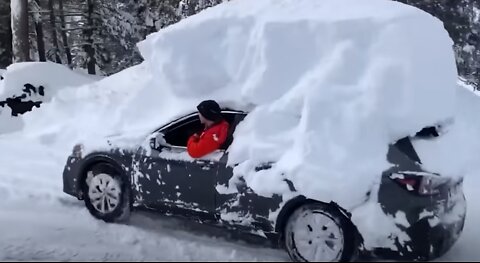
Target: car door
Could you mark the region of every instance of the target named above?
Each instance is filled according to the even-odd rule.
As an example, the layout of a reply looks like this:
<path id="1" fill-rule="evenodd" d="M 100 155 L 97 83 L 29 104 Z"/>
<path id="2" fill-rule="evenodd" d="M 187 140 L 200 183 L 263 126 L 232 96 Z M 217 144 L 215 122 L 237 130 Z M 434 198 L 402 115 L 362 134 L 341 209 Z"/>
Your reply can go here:
<path id="1" fill-rule="evenodd" d="M 216 181 L 216 213 L 224 222 L 235 225 L 250 228 L 259 228 L 265 230 L 271 231 L 271 224 L 269 221 L 269 213 L 278 209 L 282 201 L 281 196 L 277 195 L 270 197 L 261 196 L 255 193 L 246 183 L 241 176 L 232 183 L 233 172 L 234 168 L 228 165 L 228 151 L 220 158 Z M 231 113 L 235 116 L 232 120 L 231 126 L 233 125 L 231 133 L 233 133 L 237 125 L 243 121 L 246 116 L 244 113 Z M 271 164 L 265 164 L 256 168 L 257 171 L 271 168 Z M 226 150 L 233 141 L 233 137 L 230 137 L 230 141 L 225 146 Z"/>
<path id="2" fill-rule="evenodd" d="M 155 137 L 163 137 L 164 141 L 151 147 L 150 151 L 150 155 L 142 155 L 137 165 L 142 176 L 137 176 L 138 183 L 141 187 L 143 205 L 154 207 L 165 205 L 191 210 L 210 213 L 214 211 L 215 207 L 215 190 L 214 185 L 218 164 L 218 159 L 223 153 L 219 151 L 200 159 L 194 159 L 190 157 L 187 151 L 186 144 L 190 135 L 203 129 L 197 114 L 190 114 L 162 128 L 156 132 Z"/>

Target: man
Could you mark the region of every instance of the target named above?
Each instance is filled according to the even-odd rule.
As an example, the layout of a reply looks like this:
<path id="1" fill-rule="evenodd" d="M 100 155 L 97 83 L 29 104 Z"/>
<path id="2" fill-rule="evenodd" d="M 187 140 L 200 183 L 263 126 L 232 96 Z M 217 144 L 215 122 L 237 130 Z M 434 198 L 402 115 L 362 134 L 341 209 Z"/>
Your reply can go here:
<path id="1" fill-rule="evenodd" d="M 200 158 L 211 153 L 220 148 L 227 138 L 229 127 L 228 122 L 224 120 L 223 115 L 222 117 L 220 106 L 214 100 L 207 100 L 200 103 L 197 107 L 199 114 L 200 121 L 204 126 L 204 131 L 199 135 L 194 133 L 189 139 L 187 145 L 187 151 L 192 158 Z"/>

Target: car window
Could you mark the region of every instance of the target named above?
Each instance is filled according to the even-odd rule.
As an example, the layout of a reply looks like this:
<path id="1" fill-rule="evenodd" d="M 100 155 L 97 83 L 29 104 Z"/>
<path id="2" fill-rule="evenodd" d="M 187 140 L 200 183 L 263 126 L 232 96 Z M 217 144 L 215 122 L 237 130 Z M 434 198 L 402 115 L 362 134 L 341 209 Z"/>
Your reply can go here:
<path id="1" fill-rule="evenodd" d="M 399 150 L 403 153 L 411 160 L 416 162 L 421 163 L 421 161 L 412 144 L 410 137 L 405 137 L 395 142 L 394 146 L 396 146 L 398 150 Z"/>
<path id="2" fill-rule="evenodd" d="M 421 139 L 422 140 L 430 140 L 439 137 L 441 134 L 440 130 L 441 126 L 429 126 L 425 127 L 419 131 L 413 136 L 405 137 L 397 141 L 394 145 L 403 153 L 412 160 L 417 162 L 422 163 L 420 158 L 417 153 L 413 144 L 412 143 L 417 140 Z"/>
<path id="3" fill-rule="evenodd" d="M 174 146 L 182 147 L 186 147 L 188 139 L 193 133 L 199 133 L 203 129 L 203 125 L 201 124 L 199 119 L 198 114 L 194 114 L 184 119 L 179 121 L 173 125 L 167 128 L 163 131 L 165 140 L 167 144 Z"/>
<path id="4" fill-rule="evenodd" d="M 195 133 L 199 133 L 203 130 L 203 126 L 200 122 L 198 114 L 192 114 L 188 116 L 180 119 L 162 130 L 166 143 L 172 146 L 182 147 L 186 147 L 188 139 L 191 135 Z M 227 139 L 220 149 L 225 151 L 230 146 L 233 140 L 233 134 L 237 125 L 246 117 L 246 114 L 244 113 L 232 111 L 223 111 L 223 115 L 225 119 L 230 125 L 229 131 L 228 132 Z"/>

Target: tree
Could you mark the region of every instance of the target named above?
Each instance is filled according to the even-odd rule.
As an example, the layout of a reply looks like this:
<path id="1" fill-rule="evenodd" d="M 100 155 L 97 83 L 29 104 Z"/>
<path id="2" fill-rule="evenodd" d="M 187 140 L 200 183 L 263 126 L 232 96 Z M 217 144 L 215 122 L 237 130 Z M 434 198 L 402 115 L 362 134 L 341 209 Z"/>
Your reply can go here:
<path id="1" fill-rule="evenodd" d="M 72 55 L 70 49 L 69 44 L 66 27 L 65 13 L 64 12 L 63 0 L 58 0 L 59 11 L 59 15 L 61 23 L 61 31 L 63 46 L 65 54 L 66 54 L 68 66 L 72 68 Z"/>
<path id="2" fill-rule="evenodd" d="M 5 0 L 1 0 L 0 3 L 0 68 L 4 68 L 11 64 L 13 55 L 12 52 L 12 35 L 11 26 L 10 5 L 10 1 Z"/>
<path id="3" fill-rule="evenodd" d="M 56 18 L 53 0 L 48 0 L 48 6 L 50 13 L 51 34 L 51 35 L 54 48 L 54 52 L 55 62 L 60 63 L 61 65 L 62 61 L 60 57 L 60 48 L 59 50 L 57 31 Z"/>
<path id="4" fill-rule="evenodd" d="M 11 16 L 12 38 L 12 42 L 13 58 L 14 62 L 19 62 L 30 61 L 30 54 L 29 56 L 30 48 L 29 41 L 28 18 L 28 0 L 11 0 Z"/>
<path id="5" fill-rule="evenodd" d="M 33 20 L 35 25 L 35 29 L 37 45 L 39 60 L 43 62 L 46 61 L 46 57 L 45 46 L 43 28 L 40 13 L 41 8 L 40 4 L 40 0 L 36 0 L 31 2 L 32 6 L 32 11 Z"/>

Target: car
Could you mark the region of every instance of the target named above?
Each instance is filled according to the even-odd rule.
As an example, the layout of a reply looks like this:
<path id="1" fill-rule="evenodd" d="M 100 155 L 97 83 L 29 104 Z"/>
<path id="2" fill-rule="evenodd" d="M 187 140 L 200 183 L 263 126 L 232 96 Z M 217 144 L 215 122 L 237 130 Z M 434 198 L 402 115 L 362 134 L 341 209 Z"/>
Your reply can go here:
<path id="1" fill-rule="evenodd" d="M 142 208 L 170 215 L 181 215 L 197 222 L 219 226 L 243 233 L 255 233 L 267 240 L 277 248 L 286 250 L 293 261 L 350 261 L 361 256 L 408 260 L 428 260 L 436 258 L 446 253 L 459 237 L 463 229 L 466 212 L 466 202 L 461 179 L 456 180 L 423 170 L 411 140 L 440 136 L 435 127 L 427 127 L 415 136 L 403 138 L 390 144 L 387 157 L 392 166 L 382 173 L 377 199 L 385 215 L 395 215 L 400 211 L 406 215 L 408 226 L 400 226 L 411 239 L 404 243 L 396 242 L 396 249 L 376 248 L 367 249 L 364 245 L 365 234 L 352 221 L 352 214 L 333 200 L 316 200 L 298 193 L 293 183 L 286 179 L 291 195 L 276 194 L 271 197 L 259 196 L 241 179 L 236 184 L 236 192 L 223 191 L 217 186 L 227 186 L 233 175 L 232 165 L 227 165 L 229 147 L 232 143 L 235 129 L 249 113 L 225 108 L 221 113 L 230 124 L 229 136 L 223 147 L 205 158 L 193 159 L 188 156 L 186 145 L 188 136 L 202 128 L 198 114 L 194 112 L 162 125 L 147 134 L 138 147 L 124 147 L 112 145 L 109 149 L 102 147 L 86 152 L 80 143 L 75 146 L 66 163 L 63 174 L 63 192 L 84 201 L 86 207 L 95 218 L 108 222 L 122 222 L 128 219 L 133 208 Z M 433 220 L 449 216 L 454 211 L 459 217 L 449 222 L 442 220 L 432 224 Z M 256 170 L 269 169 L 273 163 L 263 163 Z M 271 211 L 279 211 L 273 218 L 269 216 Z M 292 196 L 287 200 L 282 200 L 283 196 Z"/>

